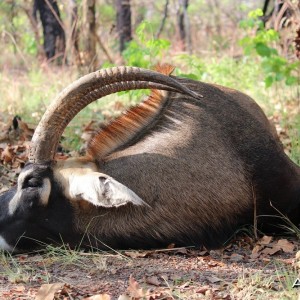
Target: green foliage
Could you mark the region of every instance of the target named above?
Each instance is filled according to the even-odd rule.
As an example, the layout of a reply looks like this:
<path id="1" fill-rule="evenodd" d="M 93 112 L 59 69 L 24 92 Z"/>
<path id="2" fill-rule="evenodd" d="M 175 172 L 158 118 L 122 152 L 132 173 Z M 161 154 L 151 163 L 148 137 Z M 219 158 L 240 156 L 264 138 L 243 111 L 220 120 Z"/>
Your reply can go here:
<path id="1" fill-rule="evenodd" d="M 140 67 L 147 68 L 151 67 L 160 61 L 165 53 L 169 50 L 170 46 L 170 41 L 163 39 L 155 39 L 153 36 L 151 23 L 144 21 L 137 27 L 136 32 L 135 39 L 128 43 L 126 48 L 122 53 L 125 64 Z M 147 32 L 150 32 L 150 39 L 147 38 Z"/>
<path id="2" fill-rule="evenodd" d="M 6 41 L 5 50 L 15 54 L 17 47 L 22 54 L 22 55 L 27 54 L 35 57 L 37 54 L 37 47 L 35 39 L 30 26 L 28 18 L 21 8 L 22 4 L 22 0 L 18 0 L 14 1 L 9 1 L 1 3 L 0 16 L 0 31 L 3 32 L 2 37 L 5 37 L 5 43 Z M 0 45 L 0 50 L 3 45 Z"/>
<path id="3" fill-rule="evenodd" d="M 98 11 L 101 22 L 109 22 L 114 21 L 116 16 L 116 12 L 113 6 L 105 3 L 101 4 L 102 5 L 97 6 Z"/>
<path id="4" fill-rule="evenodd" d="M 176 44 L 175 19 L 167 21 L 161 36 L 165 36 L 170 40 L 154 38 L 161 21 L 162 6 L 156 1 L 152 12 L 148 13 L 147 6 L 134 6 L 140 10 L 135 12 L 135 21 L 139 22 L 139 15 L 146 18 L 152 23 L 146 22 L 140 23 L 136 30 L 133 41 L 128 44 L 126 49 L 123 53 L 124 64 L 146 68 L 152 68 L 159 62 L 168 62 L 176 66 L 176 75 L 192 79 L 215 83 L 237 89 L 250 95 L 261 105 L 267 114 L 271 115 L 275 112 L 279 115 L 292 115 L 287 101 L 294 102 L 297 96 L 297 81 L 296 70 L 299 66 L 298 62 L 290 62 L 280 54 L 278 49 L 279 35 L 276 31 L 265 29 L 261 20 L 262 11 L 258 9 L 250 12 L 247 18 L 241 22 L 240 26 L 245 37 L 240 42 L 245 52 L 245 56 L 239 57 L 230 57 L 233 52 L 225 51 L 227 44 L 235 40 L 229 32 L 222 28 L 222 34 L 215 29 L 213 14 L 204 0 L 195 0 L 190 3 L 188 10 L 191 22 L 192 33 L 208 24 L 212 30 L 205 41 L 196 39 L 193 34 L 194 55 L 185 54 L 175 55 L 170 53 L 171 42 Z M 79 76 L 78 71 L 83 76 L 83 71 L 69 65 L 59 69 L 50 67 L 42 68 L 36 58 L 37 52 L 37 45 L 28 18 L 20 6 L 30 2 L 21 0 L 9 1 L 0 1 L 0 23 L 1 38 L 0 50 L 4 53 L 0 59 L 0 92 L 2 96 L 2 103 L 1 112 L 5 112 L 9 119 L 12 115 L 18 114 L 33 127 L 37 124 L 50 101 L 55 98 L 58 92 Z M 126 106 L 137 103 L 146 92 L 142 91 L 121 92 L 122 97 L 110 96 L 90 105 L 77 116 L 67 128 L 63 142 L 64 148 L 79 150 L 82 144 L 80 137 L 82 126 L 92 120 L 102 121 L 106 116 L 99 111 L 109 112 L 109 115 L 114 116 L 114 110 L 113 101 L 121 102 Z M 105 33 L 102 38 L 109 50 L 117 49 L 118 40 L 111 38 L 110 30 L 115 21 L 116 11 L 111 1 L 99 1 L 96 6 L 98 21 L 97 33 Z M 287 131 L 291 141 L 291 151 L 290 156 L 296 163 L 300 164 L 300 150 L 299 143 L 300 121 L 295 112 L 291 118 L 282 118 L 280 124 Z M 243 1 L 234 5 L 237 11 L 249 12 L 250 6 L 248 2 Z M 62 2 L 60 7 L 63 20 L 67 26 L 67 18 L 65 6 Z M 76 0 L 78 5 L 80 19 L 82 16 L 82 0 Z M 201 7 L 201 20 L 203 26 L 194 22 L 199 19 L 199 7 Z M 101 67 L 110 67 L 113 65 L 106 62 Z M 225 6 L 231 1 L 225 0 L 221 4 Z M 40 34 L 42 37 L 42 27 L 39 21 Z M 274 108 L 280 102 L 280 108 Z M 278 86 L 278 82 L 285 83 Z M 265 86 L 272 87 L 265 90 Z M 218 51 L 207 51 L 213 49 Z"/>
<path id="5" fill-rule="evenodd" d="M 284 57 L 280 55 L 274 46 L 279 40 L 279 33 L 272 29 L 265 29 L 263 23 L 259 18 L 263 15 L 263 14 L 260 8 L 249 13 L 247 19 L 240 22 L 240 26 L 248 34 L 240 40 L 240 45 L 243 47 L 245 55 L 249 56 L 254 53 L 258 55 L 261 59 L 261 63 L 265 76 L 264 80 L 266 87 L 269 87 L 276 82 L 283 81 L 288 86 L 297 84 L 298 80 L 296 72 L 300 66 L 300 62 L 290 62 Z M 255 34 L 250 34 L 255 30 Z"/>
<path id="6" fill-rule="evenodd" d="M 152 30 L 152 25 L 144 20 L 142 23 L 140 23 L 136 30 L 134 40 L 130 41 L 125 49 L 122 54 L 124 61 L 124 65 L 134 66 L 144 68 L 153 68 L 157 63 L 162 61 L 164 56 L 170 48 L 170 41 L 163 39 L 155 39 Z M 143 91 L 131 91 L 129 92 L 121 92 L 117 94 L 122 95 L 128 93 L 130 98 L 130 102 L 136 103 L 142 95 L 146 93 Z M 150 38 L 147 37 L 150 36 Z"/>
<path id="7" fill-rule="evenodd" d="M 253 28 L 257 26 L 258 27 L 261 29 L 263 29 L 263 23 L 260 19 L 259 21 L 259 17 L 263 16 L 263 11 L 260 9 L 255 9 L 257 10 L 250 11 L 248 14 L 248 18 L 240 22 L 240 27 L 245 29 L 249 28 Z"/>
<path id="8" fill-rule="evenodd" d="M 237 59 L 229 57 L 224 57 L 220 59 L 214 57 L 210 58 L 205 57 L 201 58 L 195 55 L 182 54 L 175 57 L 175 66 L 182 66 L 182 69 L 176 68 L 176 75 L 195 80 L 199 80 L 207 82 L 215 83 L 242 91 L 248 94 L 258 101 L 261 106 L 262 106 L 271 114 L 274 107 L 273 103 L 270 103 L 269 95 L 263 87 L 264 86 L 261 65 L 257 63 L 253 57 L 242 57 Z"/>
<path id="9" fill-rule="evenodd" d="M 38 51 L 36 42 L 34 38 L 31 33 L 25 32 L 22 38 L 24 43 L 24 48 L 25 52 L 31 55 L 36 56 Z"/>
<path id="10" fill-rule="evenodd" d="M 207 73 L 207 64 L 200 58 L 195 55 L 183 54 L 176 56 L 179 61 L 179 62 L 188 67 L 189 72 L 184 72 L 178 71 L 177 74 L 179 76 L 195 80 L 199 80 L 202 79 L 206 71 Z"/>

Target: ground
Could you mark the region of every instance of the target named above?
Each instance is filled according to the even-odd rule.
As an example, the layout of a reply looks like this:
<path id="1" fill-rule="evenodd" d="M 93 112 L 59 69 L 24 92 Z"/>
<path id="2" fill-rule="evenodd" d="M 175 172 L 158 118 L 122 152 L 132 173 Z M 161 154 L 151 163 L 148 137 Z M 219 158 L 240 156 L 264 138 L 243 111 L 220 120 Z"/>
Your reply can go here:
<path id="1" fill-rule="evenodd" d="M 6 253 L 0 253 L 0 299 L 18 299 L 22 300 L 29 299 L 43 300 L 60 299 L 120 300 L 137 299 L 245 299 L 300 299 L 300 282 L 298 287 L 297 278 L 300 278 L 300 247 L 299 236 L 293 235 L 282 237 L 259 236 L 256 240 L 253 235 L 249 233 L 240 235 L 222 249 L 209 251 L 205 249 L 193 248 L 176 248 L 172 244 L 166 249 L 147 251 L 129 251 L 89 252 L 70 250 L 66 244 L 62 248 L 50 247 L 41 252 L 13 255 Z M 1 162 L 0 167 L 0 192 L 13 185 L 19 172 L 26 159 L 26 149 L 32 132 L 23 121 L 17 119 L 18 127 L 14 129 L 13 122 L 2 122 L 0 145 Z"/>
<path id="2" fill-rule="evenodd" d="M 6 299 L 117 299 L 250 299 L 297 299 L 297 293 L 300 292 L 300 287 L 292 287 L 299 275 L 300 257 L 295 257 L 300 245 L 295 239 L 274 238 L 265 236 L 256 242 L 251 238 L 243 236 L 238 238 L 223 249 L 207 251 L 202 249 L 190 248 L 174 248 L 149 251 L 128 251 L 105 253 L 95 253 L 74 251 L 63 248 L 49 248 L 43 252 L 10 256 L 3 254 L 1 259 L 0 272 L 0 299 Z"/>

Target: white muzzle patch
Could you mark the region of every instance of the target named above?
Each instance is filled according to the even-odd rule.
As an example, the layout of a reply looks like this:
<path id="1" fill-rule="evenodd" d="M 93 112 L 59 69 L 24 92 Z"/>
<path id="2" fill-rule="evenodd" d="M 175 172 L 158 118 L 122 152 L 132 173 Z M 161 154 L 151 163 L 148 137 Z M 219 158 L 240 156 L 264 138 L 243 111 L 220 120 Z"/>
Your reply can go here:
<path id="1" fill-rule="evenodd" d="M 3 250 L 11 252 L 14 250 L 15 250 L 15 248 L 9 245 L 4 238 L 0 235 L 0 249 Z"/>

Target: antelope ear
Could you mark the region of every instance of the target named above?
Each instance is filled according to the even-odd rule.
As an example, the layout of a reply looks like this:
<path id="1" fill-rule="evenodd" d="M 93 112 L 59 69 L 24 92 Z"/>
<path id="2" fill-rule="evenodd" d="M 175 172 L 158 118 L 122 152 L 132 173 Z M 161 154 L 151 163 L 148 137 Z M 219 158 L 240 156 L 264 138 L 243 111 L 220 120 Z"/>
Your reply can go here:
<path id="1" fill-rule="evenodd" d="M 136 194 L 132 190 L 127 187 L 106 174 L 95 172 L 93 172 L 78 176 L 73 176 L 72 180 L 69 183 L 69 193 L 72 199 L 73 198 L 87 201 L 97 206 L 108 207 L 117 207 L 125 205 L 128 203 L 131 203 L 135 205 L 139 205 L 150 206 L 145 202 Z"/>

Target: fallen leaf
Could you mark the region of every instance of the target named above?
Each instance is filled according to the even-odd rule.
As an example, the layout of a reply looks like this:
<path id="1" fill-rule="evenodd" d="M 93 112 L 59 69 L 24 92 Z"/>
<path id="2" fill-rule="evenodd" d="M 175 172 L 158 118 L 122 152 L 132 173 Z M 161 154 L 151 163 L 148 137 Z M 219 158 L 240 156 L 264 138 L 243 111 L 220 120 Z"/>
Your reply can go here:
<path id="1" fill-rule="evenodd" d="M 209 276 L 211 277 L 207 277 L 207 280 L 211 283 L 216 283 L 222 281 L 221 279 L 214 276 Z"/>
<path id="2" fill-rule="evenodd" d="M 131 274 L 129 280 L 129 285 L 127 289 L 127 290 L 132 298 L 143 298 L 145 295 L 145 293 L 143 289 L 141 288 L 140 287 L 138 283 Z"/>
<path id="3" fill-rule="evenodd" d="M 204 295 L 206 292 L 206 291 L 210 289 L 210 286 L 208 285 L 207 285 L 200 287 L 196 292 L 196 293 L 200 293 Z"/>
<path id="4" fill-rule="evenodd" d="M 278 241 L 276 245 L 282 249 L 285 253 L 293 253 L 293 252 L 295 245 L 287 240 L 288 239 L 282 239 L 278 240 Z"/>
<path id="5" fill-rule="evenodd" d="M 265 255 L 273 255 L 281 250 L 281 248 L 276 245 L 275 245 L 271 248 L 267 248 L 263 249 L 261 253 Z"/>
<path id="6" fill-rule="evenodd" d="M 28 124 L 21 120 L 22 119 L 17 119 L 18 124 L 19 128 L 23 131 L 23 137 L 26 141 L 26 139 L 29 140 L 32 138 L 34 131 L 33 129 L 29 128 Z"/>
<path id="7" fill-rule="evenodd" d="M 257 242 L 262 245 L 266 245 L 270 244 L 271 240 L 272 242 L 273 237 L 269 236 L 264 236 Z"/>
<path id="8" fill-rule="evenodd" d="M 17 286 L 12 289 L 14 292 L 21 293 L 25 291 L 25 286 L 21 285 Z"/>
<path id="9" fill-rule="evenodd" d="M 188 252 L 186 248 L 180 248 L 175 252 L 178 254 L 183 254 L 184 255 L 188 254 Z"/>
<path id="10" fill-rule="evenodd" d="M 132 298 L 126 295 L 123 294 L 119 296 L 118 299 L 119 300 L 132 300 Z"/>
<path id="11" fill-rule="evenodd" d="M 100 295 L 95 295 L 82 299 L 85 300 L 109 300 L 111 299 L 110 295 L 106 294 L 98 294 Z"/>
<path id="12" fill-rule="evenodd" d="M 1 161 L 2 161 L 7 164 L 8 163 L 12 163 L 14 157 L 14 153 L 13 148 L 9 145 L 7 145 L 5 149 L 2 151 L 1 156 Z"/>
<path id="13" fill-rule="evenodd" d="M 148 251 L 141 251 L 143 252 L 135 251 L 125 251 L 124 254 L 129 257 L 134 258 L 143 258 L 147 256 L 152 252 Z"/>
<path id="14" fill-rule="evenodd" d="M 208 250 L 205 250 L 201 251 L 197 254 L 200 256 L 204 256 L 209 255 L 209 251 Z"/>
<path id="15" fill-rule="evenodd" d="M 160 286 L 161 282 L 159 281 L 158 277 L 154 276 L 150 276 L 152 277 L 147 277 L 145 281 L 147 281 L 145 282 L 151 285 L 158 286 Z"/>
<path id="16" fill-rule="evenodd" d="M 189 281 L 187 282 L 186 282 L 178 287 L 181 289 L 184 289 L 188 287 L 189 287 L 191 282 Z"/>
<path id="17" fill-rule="evenodd" d="M 53 300 L 54 298 L 55 293 L 62 289 L 62 287 L 65 285 L 62 283 L 54 283 L 52 284 L 43 284 L 38 291 L 37 296 L 36 294 L 35 300 Z"/>
<path id="18" fill-rule="evenodd" d="M 0 140 L 1 142 L 7 140 L 8 138 L 8 133 L 6 132 L 0 132 Z"/>
<path id="19" fill-rule="evenodd" d="M 263 248 L 259 245 L 257 245 L 253 248 L 252 253 L 252 255 L 258 254 L 258 252 Z"/>
<path id="20" fill-rule="evenodd" d="M 233 253 L 230 257 L 230 261 L 239 262 L 243 260 L 244 258 L 244 256 L 239 254 Z"/>

